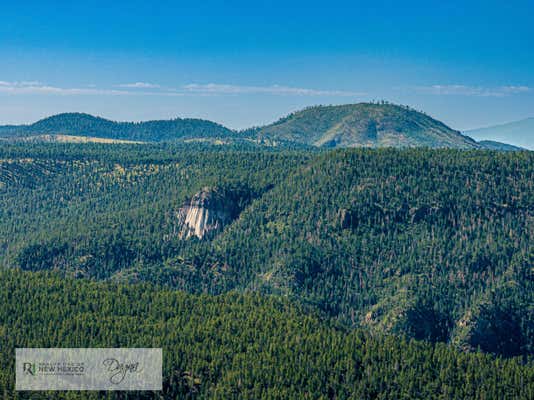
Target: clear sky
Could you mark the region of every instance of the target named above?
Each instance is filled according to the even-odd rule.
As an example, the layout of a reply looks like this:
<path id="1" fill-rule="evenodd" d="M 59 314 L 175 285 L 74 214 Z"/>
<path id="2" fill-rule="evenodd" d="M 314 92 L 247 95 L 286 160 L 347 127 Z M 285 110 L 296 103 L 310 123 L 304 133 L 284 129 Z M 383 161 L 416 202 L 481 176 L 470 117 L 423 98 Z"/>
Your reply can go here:
<path id="1" fill-rule="evenodd" d="M 421 109 L 457 129 L 470 129 L 534 116 L 534 1 L 506 1 L 395 1 L 371 0 L 364 1 L 210 1 L 19 1 L 3 2 L 0 14 L 0 124 L 31 122 L 58 112 L 83 111 L 116 120 L 140 120 L 179 117 L 198 117 L 210 119 L 236 129 L 270 122 L 292 111 L 314 104 L 338 104 L 383 99 Z"/>

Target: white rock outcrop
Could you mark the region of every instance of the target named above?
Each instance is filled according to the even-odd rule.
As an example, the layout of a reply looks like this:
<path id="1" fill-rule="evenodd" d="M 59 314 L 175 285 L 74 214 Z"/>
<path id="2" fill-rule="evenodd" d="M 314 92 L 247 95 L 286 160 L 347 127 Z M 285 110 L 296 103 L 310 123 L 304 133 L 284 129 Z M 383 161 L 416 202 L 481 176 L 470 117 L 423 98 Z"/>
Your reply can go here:
<path id="1" fill-rule="evenodd" d="M 222 230 L 228 224 L 239 214 L 234 199 L 223 192 L 212 189 L 206 188 L 193 196 L 191 200 L 178 211 L 177 216 L 180 226 L 179 237 L 185 239 L 195 236 L 200 239 L 211 237 Z"/>

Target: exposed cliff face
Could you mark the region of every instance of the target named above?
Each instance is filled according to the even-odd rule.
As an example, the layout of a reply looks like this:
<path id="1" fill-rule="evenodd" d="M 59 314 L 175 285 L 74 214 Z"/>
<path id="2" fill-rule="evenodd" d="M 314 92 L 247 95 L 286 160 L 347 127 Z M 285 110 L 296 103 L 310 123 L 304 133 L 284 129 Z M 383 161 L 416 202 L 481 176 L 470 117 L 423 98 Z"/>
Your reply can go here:
<path id="1" fill-rule="evenodd" d="M 181 228 L 179 234 L 180 237 L 186 239 L 195 236 L 200 239 L 212 237 L 235 219 L 239 214 L 244 203 L 239 193 L 236 193 L 218 188 L 205 188 L 196 194 L 179 210 L 177 215 Z"/>

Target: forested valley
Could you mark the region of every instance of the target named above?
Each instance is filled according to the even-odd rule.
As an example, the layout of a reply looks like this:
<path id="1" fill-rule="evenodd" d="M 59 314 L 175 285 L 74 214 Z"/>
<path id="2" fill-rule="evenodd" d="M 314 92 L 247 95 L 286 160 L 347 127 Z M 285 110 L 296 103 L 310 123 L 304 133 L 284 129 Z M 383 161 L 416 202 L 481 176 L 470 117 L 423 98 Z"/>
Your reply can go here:
<path id="1" fill-rule="evenodd" d="M 136 145 L 7 143 L 0 146 L 0 341 L 1 345 L 0 395 L 13 398 L 13 352 L 15 347 L 84 347 L 97 346 L 164 347 L 164 398 L 534 398 L 534 153 L 441 149 L 294 149 L 258 146 L 248 143 L 223 146 L 198 143 Z M 211 215 L 225 215 L 205 237 L 197 237 L 184 214 L 215 205 Z M 50 398 L 51 394 L 19 394 L 20 398 Z M 122 394 L 134 398 L 152 398 L 152 394 Z M 71 393 L 55 393 L 56 398 L 78 398 Z"/>

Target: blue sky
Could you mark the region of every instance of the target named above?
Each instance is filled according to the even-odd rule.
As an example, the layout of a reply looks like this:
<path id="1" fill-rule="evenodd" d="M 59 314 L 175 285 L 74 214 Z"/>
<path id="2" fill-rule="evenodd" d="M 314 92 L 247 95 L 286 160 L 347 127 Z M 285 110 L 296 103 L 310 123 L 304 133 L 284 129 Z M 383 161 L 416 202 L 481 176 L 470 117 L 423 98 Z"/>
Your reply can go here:
<path id="1" fill-rule="evenodd" d="M 0 124 L 30 122 L 58 112 L 82 111 L 117 120 L 140 120 L 177 117 L 197 117 L 210 119 L 234 128 L 241 128 L 270 122 L 292 111 L 314 104 L 338 104 L 384 99 L 421 109 L 457 129 L 470 129 L 534 116 L 534 3 L 530 1 L 334 1 L 219 1 L 185 2 L 109 1 L 49 1 L 4 2 L 0 16 Z"/>

